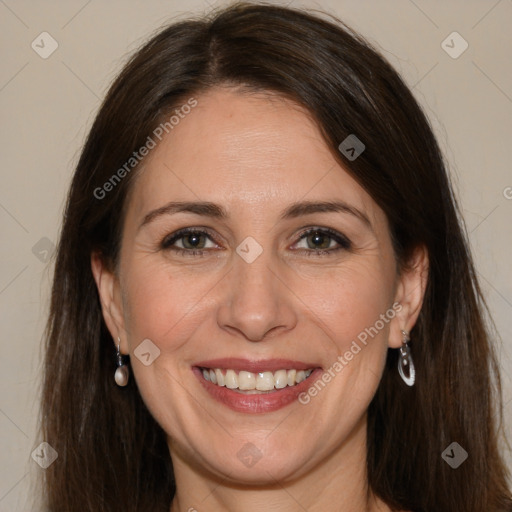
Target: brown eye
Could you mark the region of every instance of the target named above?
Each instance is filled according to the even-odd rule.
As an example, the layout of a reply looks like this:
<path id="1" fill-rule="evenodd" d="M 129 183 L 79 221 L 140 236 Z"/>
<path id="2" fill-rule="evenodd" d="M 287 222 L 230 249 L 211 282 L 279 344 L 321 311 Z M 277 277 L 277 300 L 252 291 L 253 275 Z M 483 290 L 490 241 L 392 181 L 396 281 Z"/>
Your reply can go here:
<path id="1" fill-rule="evenodd" d="M 185 235 L 181 237 L 182 241 L 184 247 L 190 249 L 198 249 L 204 248 L 205 244 L 205 235 L 201 233 L 191 233 Z"/>
<path id="2" fill-rule="evenodd" d="M 317 254 L 326 254 L 335 252 L 341 250 L 349 250 L 351 247 L 351 242 L 342 234 L 326 228 L 314 228 L 303 233 L 300 237 L 299 242 L 304 240 L 306 243 L 306 247 L 299 247 L 299 250 L 303 250 L 307 253 Z M 333 241 L 335 244 L 333 247 Z"/>
<path id="3" fill-rule="evenodd" d="M 182 254 L 187 253 L 190 255 L 196 255 L 203 254 L 203 249 L 212 249 L 218 246 L 212 241 L 212 237 L 208 232 L 197 229 L 184 229 L 167 236 L 160 244 L 163 250 L 172 250 Z M 207 247 L 207 245 L 210 240 L 211 245 Z"/>
<path id="4" fill-rule="evenodd" d="M 309 248 L 314 249 L 328 249 L 332 240 L 331 237 L 321 232 L 314 232 L 314 233 L 307 235 L 306 238 Z"/>

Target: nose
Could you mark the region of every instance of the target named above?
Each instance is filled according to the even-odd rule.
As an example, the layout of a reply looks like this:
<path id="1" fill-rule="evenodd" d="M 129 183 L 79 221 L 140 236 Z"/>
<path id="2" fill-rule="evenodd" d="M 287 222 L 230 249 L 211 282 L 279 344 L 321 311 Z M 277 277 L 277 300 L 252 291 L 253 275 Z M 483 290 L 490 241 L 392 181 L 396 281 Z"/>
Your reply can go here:
<path id="1" fill-rule="evenodd" d="M 279 270 L 279 265 L 272 261 L 271 250 L 265 251 L 253 262 L 248 263 L 235 253 L 233 267 L 226 277 L 227 281 L 223 284 L 224 290 L 218 312 L 217 322 L 221 328 L 253 342 L 262 341 L 293 328 L 297 322 L 297 316 L 293 306 L 293 293 L 284 281 L 285 277 Z"/>

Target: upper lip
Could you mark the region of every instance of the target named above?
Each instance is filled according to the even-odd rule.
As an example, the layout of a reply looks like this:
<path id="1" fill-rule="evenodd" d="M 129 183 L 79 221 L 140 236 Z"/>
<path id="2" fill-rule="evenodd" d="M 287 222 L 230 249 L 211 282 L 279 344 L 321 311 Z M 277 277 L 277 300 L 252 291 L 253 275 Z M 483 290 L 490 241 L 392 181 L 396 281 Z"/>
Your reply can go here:
<path id="1" fill-rule="evenodd" d="M 286 359 L 280 359 L 250 360 L 242 358 L 222 358 L 218 359 L 208 360 L 197 362 L 194 366 L 213 369 L 231 369 L 240 371 L 257 372 L 271 371 L 272 372 L 283 369 L 288 369 L 305 370 L 319 367 L 318 363 L 310 363 L 297 361 Z"/>

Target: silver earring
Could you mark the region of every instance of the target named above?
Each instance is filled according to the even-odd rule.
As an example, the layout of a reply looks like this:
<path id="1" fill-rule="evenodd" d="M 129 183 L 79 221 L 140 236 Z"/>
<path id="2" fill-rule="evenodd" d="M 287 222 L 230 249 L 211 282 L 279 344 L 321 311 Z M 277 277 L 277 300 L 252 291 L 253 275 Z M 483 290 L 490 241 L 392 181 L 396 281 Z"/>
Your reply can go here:
<path id="1" fill-rule="evenodd" d="M 403 338 L 403 343 L 399 350 L 400 350 L 400 354 L 398 362 L 398 370 L 401 377 L 405 383 L 409 386 L 413 386 L 415 381 L 415 369 L 411 353 L 410 348 L 406 342 L 410 341 L 409 333 L 403 330 L 401 331 Z"/>
<path id="2" fill-rule="evenodd" d="M 129 370 L 128 366 L 124 364 L 122 360 L 122 356 L 120 352 L 120 345 L 118 342 L 117 348 L 117 367 L 115 373 L 115 381 L 118 386 L 123 387 L 127 385 L 129 376 Z M 120 342 L 119 336 L 117 341 Z"/>

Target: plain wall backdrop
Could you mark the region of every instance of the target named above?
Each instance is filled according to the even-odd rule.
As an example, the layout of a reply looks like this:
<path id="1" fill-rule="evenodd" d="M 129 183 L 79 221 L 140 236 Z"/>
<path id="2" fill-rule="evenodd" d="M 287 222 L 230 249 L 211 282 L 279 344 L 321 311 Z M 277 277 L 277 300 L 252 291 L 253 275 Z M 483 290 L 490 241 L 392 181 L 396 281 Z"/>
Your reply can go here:
<path id="1" fill-rule="evenodd" d="M 34 478 L 43 470 L 30 456 L 43 440 L 36 430 L 42 358 L 41 340 L 48 308 L 53 245 L 57 240 L 67 188 L 84 139 L 107 88 L 130 54 L 162 26 L 189 13 L 199 13 L 228 3 L 224 0 L 126 0 L 86 0 L 54 1 L 0 0 L 0 110 L 1 114 L 0 257 L 0 323 L 2 327 L 0 367 L 0 512 L 36 510 L 30 503 Z M 512 438 L 512 326 L 512 271 L 511 260 L 512 175 L 509 156 L 512 143 L 512 0 L 465 0 L 451 1 L 403 0 L 380 1 L 334 0 L 285 2 L 292 5 L 318 8 L 335 14 L 374 43 L 404 77 L 429 117 L 448 162 L 465 220 L 480 279 L 501 339 L 497 341 L 503 376 L 506 432 Z"/>

